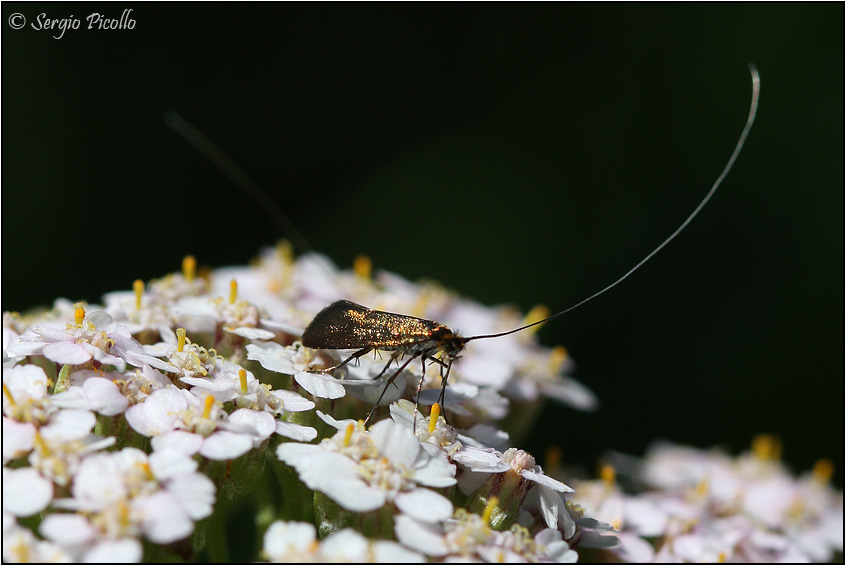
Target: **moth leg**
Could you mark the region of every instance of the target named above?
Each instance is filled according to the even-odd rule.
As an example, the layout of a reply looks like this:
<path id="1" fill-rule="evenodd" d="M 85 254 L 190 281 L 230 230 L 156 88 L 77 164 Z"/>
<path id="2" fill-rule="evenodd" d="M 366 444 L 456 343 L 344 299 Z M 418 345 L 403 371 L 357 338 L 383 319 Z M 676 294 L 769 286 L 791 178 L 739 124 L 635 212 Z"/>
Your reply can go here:
<path id="1" fill-rule="evenodd" d="M 442 413 L 446 422 L 447 418 L 446 419 L 445 403 L 445 391 L 447 386 L 448 378 L 452 363 L 451 360 L 446 366 L 446 372 L 444 375 L 443 369 L 443 365 L 442 363 L 441 372 L 442 384 L 441 391 L 439 397 L 439 403 L 442 408 Z"/>
<path id="2" fill-rule="evenodd" d="M 374 348 L 366 347 L 352 354 L 346 359 L 339 364 L 326 368 L 318 370 L 319 373 L 328 373 L 337 369 L 339 369 L 346 365 L 351 361 L 355 359 L 356 360 L 370 352 Z"/>
<path id="3" fill-rule="evenodd" d="M 373 407 L 368 414 L 364 421 L 364 425 L 366 426 L 374 412 L 381 402 L 389 386 L 393 383 L 396 378 L 409 364 L 416 356 L 411 356 L 407 361 L 403 363 L 395 373 L 387 380 L 382 392 Z"/>
<path id="4" fill-rule="evenodd" d="M 416 435 L 416 421 L 419 410 L 419 398 L 423 382 L 425 378 L 426 368 L 425 364 L 426 360 L 426 356 L 421 356 L 422 366 L 422 372 L 420 380 L 419 380 L 416 392 L 415 403 L 412 432 Z"/>
<path id="5" fill-rule="evenodd" d="M 378 375 L 373 378 L 374 380 L 380 378 L 389 368 L 391 363 L 399 357 L 403 353 L 398 350 L 393 352 L 388 362 L 383 369 Z"/>

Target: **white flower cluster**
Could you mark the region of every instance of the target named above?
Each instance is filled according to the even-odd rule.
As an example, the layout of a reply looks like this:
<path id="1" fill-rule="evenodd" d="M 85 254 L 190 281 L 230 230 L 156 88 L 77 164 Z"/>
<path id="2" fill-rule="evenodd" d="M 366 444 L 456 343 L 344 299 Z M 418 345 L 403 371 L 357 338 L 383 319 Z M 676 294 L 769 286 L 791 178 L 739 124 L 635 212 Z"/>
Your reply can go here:
<path id="1" fill-rule="evenodd" d="M 470 343 L 453 368 L 442 406 L 439 364 L 412 364 L 398 372 L 370 355 L 333 370 L 351 352 L 307 349 L 298 339 L 319 310 L 343 297 L 379 310 L 433 319 L 475 335 L 500 333 L 545 317 L 539 308 L 523 319 L 508 308 L 486 308 L 429 283 L 416 285 L 388 272 L 372 276 L 368 260 L 357 258 L 352 272 L 340 272 L 314 253 L 297 259 L 281 244 L 252 266 L 214 270 L 200 279 L 190 257 L 180 273 L 104 297 L 104 306 L 58 300 L 49 312 L 3 314 L 3 560 L 9 562 L 120 562 L 198 560 L 225 562 L 232 558 L 226 543 L 228 501 L 250 502 L 255 529 L 264 539 L 260 554 L 243 558 L 284 562 L 419 562 L 423 561 L 574 562 L 584 548 L 588 558 L 630 561 L 827 561 L 843 549 L 843 498 L 828 483 L 832 465 L 821 462 L 812 474 L 795 479 L 780 464 L 773 439 L 758 439 L 751 454 L 739 457 L 661 445 L 628 472 L 636 484 L 651 488 L 637 495 L 625 494 L 617 485 L 614 469 L 607 466 L 601 481 L 569 482 L 575 489 L 546 474 L 531 455 L 511 445 L 516 432 L 524 432 L 545 395 L 581 410 L 597 404 L 591 392 L 564 374 L 569 364 L 564 348 L 543 348 L 529 331 Z M 369 426 L 362 419 L 385 392 Z"/>
<path id="2" fill-rule="evenodd" d="M 627 562 L 743 562 L 774 563 L 825 562 L 842 560 L 844 524 L 843 494 L 831 487 L 832 464 L 826 460 L 819 460 L 812 472 L 796 478 L 791 475 L 779 458 L 781 444 L 774 436 L 762 435 L 754 439 L 751 451 L 734 458 L 717 449 L 708 451 L 664 443 L 654 445 L 643 460 L 617 455 L 610 459 L 617 462 L 622 476 L 643 489 L 637 494 L 626 494 L 618 486 L 615 469 L 610 465 L 603 467 L 603 480 L 577 482 L 573 503 L 592 515 L 613 524 L 619 531 L 620 545 L 608 550 L 619 560 Z"/>
<path id="3" fill-rule="evenodd" d="M 537 313 L 526 320 L 507 308 L 488 309 L 430 284 L 417 285 L 386 272 L 372 278 L 368 261 L 357 259 L 353 273 L 337 272 L 324 258 L 310 254 L 295 261 L 286 246 L 278 246 L 251 267 L 219 269 L 199 278 L 192 258 L 187 258 L 181 273 L 105 296 L 103 306 L 58 300 L 49 312 L 3 314 L 3 560 L 12 562 L 39 561 L 133 562 L 191 557 L 209 537 L 215 503 L 252 491 L 264 540 L 263 557 L 275 561 L 420 561 L 431 559 L 575 561 L 570 542 L 594 538 L 610 545 L 610 524 L 574 518 L 568 510 L 566 485 L 545 475 L 530 455 L 509 446 L 508 426 L 526 423 L 525 415 L 547 396 L 584 410 L 597 403 L 590 392 L 563 372 L 569 367 L 565 350 L 540 347 L 529 332 L 471 343 L 451 372 L 444 408 L 437 404 L 442 379 L 437 366 L 425 368 L 420 412 L 409 400 L 421 376 L 413 365 L 395 378 L 371 426 L 360 421 L 383 390 L 385 379 L 375 380 L 386 364 L 368 357 L 334 372 L 319 371 L 337 364 L 342 353 L 307 349 L 297 339 L 318 310 L 342 296 L 373 308 L 432 319 L 479 334 L 505 331 L 543 317 Z M 451 427 L 439 413 L 449 411 Z M 151 558 L 150 545 L 161 547 Z"/>

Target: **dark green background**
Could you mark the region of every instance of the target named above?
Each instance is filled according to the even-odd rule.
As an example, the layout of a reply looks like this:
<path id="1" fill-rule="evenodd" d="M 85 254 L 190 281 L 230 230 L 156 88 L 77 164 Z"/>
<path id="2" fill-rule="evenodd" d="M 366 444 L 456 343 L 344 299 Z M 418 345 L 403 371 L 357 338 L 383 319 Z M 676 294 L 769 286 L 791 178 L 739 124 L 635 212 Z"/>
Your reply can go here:
<path id="1" fill-rule="evenodd" d="M 683 235 L 621 287 L 541 330 L 544 343 L 566 345 L 579 365 L 575 375 L 595 391 L 604 404 L 592 415 L 550 404 L 528 446 L 540 456 L 548 445 L 561 445 L 566 461 L 590 467 L 604 448 L 639 454 L 655 438 L 741 451 L 759 431 L 781 436 L 787 460 L 802 471 L 823 455 L 836 461 L 841 484 L 844 441 L 844 115 L 843 4 L 569 5 L 302 5 L 2 4 L 2 309 L 22 310 L 60 296 L 96 301 L 104 293 L 175 270 L 188 251 L 210 266 L 241 264 L 282 235 L 255 204 L 162 123 L 162 112 L 174 108 L 212 138 L 275 199 L 314 246 L 345 266 L 362 251 L 377 265 L 414 279 L 426 276 L 488 304 L 513 303 L 526 310 L 539 301 L 559 310 L 582 299 L 621 275 L 677 227 L 709 188 L 730 155 L 745 119 L 751 93 L 747 62 L 756 62 L 763 80 L 759 119 L 739 160 L 716 197 Z M 70 30 L 58 41 L 47 31 L 9 28 L 10 13 L 82 18 L 95 10 L 118 18 L 125 7 L 134 9 L 135 30 Z"/>

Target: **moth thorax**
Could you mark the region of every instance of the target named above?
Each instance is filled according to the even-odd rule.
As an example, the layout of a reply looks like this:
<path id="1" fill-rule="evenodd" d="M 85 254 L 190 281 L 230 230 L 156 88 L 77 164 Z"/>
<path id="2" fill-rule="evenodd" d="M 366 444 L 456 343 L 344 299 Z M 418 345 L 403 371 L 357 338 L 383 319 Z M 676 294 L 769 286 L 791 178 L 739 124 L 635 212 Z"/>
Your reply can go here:
<path id="1" fill-rule="evenodd" d="M 465 347 L 467 340 L 464 338 L 455 334 L 448 327 L 442 326 L 432 333 L 432 338 L 437 341 L 437 350 L 443 354 L 446 359 L 453 360 L 458 357 Z"/>

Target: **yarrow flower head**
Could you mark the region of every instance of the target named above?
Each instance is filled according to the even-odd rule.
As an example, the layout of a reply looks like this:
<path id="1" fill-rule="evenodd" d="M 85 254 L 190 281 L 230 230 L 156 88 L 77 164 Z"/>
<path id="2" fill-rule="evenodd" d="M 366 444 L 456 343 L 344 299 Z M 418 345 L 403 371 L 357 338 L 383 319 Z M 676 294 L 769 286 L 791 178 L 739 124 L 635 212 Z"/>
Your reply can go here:
<path id="1" fill-rule="evenodd" d="M 325 494 L 343 508 L 352 511 L 371 511 L 381 508 L 390 500 L 402 513 L 428 520 L 436 520 L 451 515 L 454 506 L 446 497 L 428 488 L 444 488 L 455 484 L 455 466 L 449 463 L 444 455 L 427 451 L 410 432 L 389 420 L 380 421 L 367 431 L 362 424 L 351 421 L 336 421 L 330 417 L 319 413 L 324 420 L 339 431 L 332 437 L 324 440 L 318 445 L 290 443 L 280 445 L 276 452 L 280 459 L 297 470 L 302 481 L 310 488 Z"/>
<path id="2" fill-rule="evenodd" d="M 624 561 L 757 562 L 796 562 L 825 561 L 843 550 L 843 496 L 829 485 L 831 464 L 822 460 L 812 473 L 793 479 L 778 458 L 780 443 L 774 437 L 761 435 L 753 443 L 753 450 L 734 458 L 718 450 L 703 450 L 663 443 L 654 445 L 643 460 L 634 465 L 631 459 L 615 456 L 624 472 L 651 487 L 644 493 L 626 494 L 615 484 L 613 467 L 605 466 L 602 480 L 576 483 L 575 501 L 600 519 L 611 522 L 620 532 L 621 545 L 610 551 Z"/>
<path id="3" fill-rule="evenodd" d="M 616 484 L 614 468 L 607 467 L 600 481 L 574 481 L 542 468 L 518 442 L 545 397 L 585 411 L 597 406 L 593 394 L 568 375 L 573 366 L 564 347 L 543 348 L 532 331 L 470 342 L 453 365 L 444 391 L 445 370 L 436 360 L 402 357 L 402 351 L 320 350 L 303 346 L 301 335 L 318 312 L 341 297 L 378 309 L 437 321 L 475 335 L 508 331 L 546 317 L 542 308 L 523 316 L 511 308 L 487 308 L 431 282 L 417 283 L 374 268 L 367 257 L 357 257 L 352 270 L 341 271 L 317 253 L 295 258 L 289 246 L 279 245 L 250 266 L 201 271 L 189 256 L 180 272 L 105 296 L 103 306 L 58 299 L 48 311 L 3 314 L 3 560 L 10 562 L 41 561 L 89 562 L 194 561 L 362 562 L 487 561 L 574 562 L 582 548 L 599 549 L 587 557 L 620 560 L 829 560 L 842 549 L 842 495 L 830 486 L 831 465 L 823 461 L 810 473 L 795 479 L 778 460 L 776 442 L 759 439 L 751 452 L 738 457 L 675 447 L 652 449 L 635 474 L 648 493 L 626 493 Z M 248 507 L 264 540 L 261 556 L 241 556 L 219 529 L 232 526 L 228 511 Z"/>

